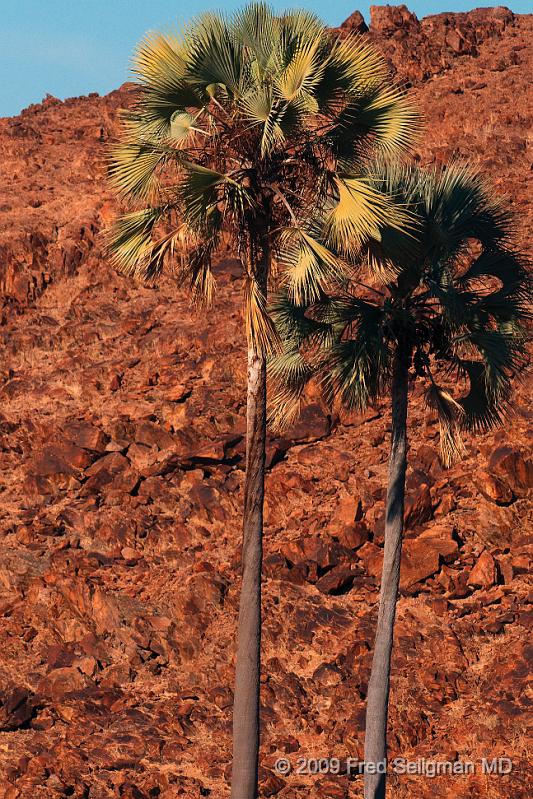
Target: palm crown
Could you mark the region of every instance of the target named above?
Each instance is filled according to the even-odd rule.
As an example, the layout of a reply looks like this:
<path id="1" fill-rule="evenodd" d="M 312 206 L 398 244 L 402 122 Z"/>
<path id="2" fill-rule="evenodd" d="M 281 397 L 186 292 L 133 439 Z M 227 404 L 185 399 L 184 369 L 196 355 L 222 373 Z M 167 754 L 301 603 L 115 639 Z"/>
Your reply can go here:
<path id="1" fill-rule="evenodd" d="M 390 388 L 395 356 L 401 348 L 416 374 L 427 382 L 426 404 L 436 410 L 440 419 L 443 460 L 449 463 L 462 452 L 461 429 L 483 431 L 500 422 L 508 409 L 511 381 L 527 360 L 525 326 L 532 289 L 525 259 L 511 247 L 511 221 L 502 204 L 492 198 L 480 177 L 457 164 L 446 169 L 422 171 L 414 167 L 387 168 L 376 175 L 386 192 L 409 209 L 415 224 L 409 233 L 383 227 L 379 240 L 369 241 L 367 251 L 372 287 L 356 282 L 362 271 L 311 305 L 297 305 L 285 291 L 274 302 L 274 315 L 284 341 L 284 353 L 273 360 L 271 372 L 279 388 L 273 400 L 274 418 L 287 420 L 296 412 L 307 382 L 317 377 L 330 404 L 337 400 L 349 410 L 362 410 Z M 437 369 L 441 379 L 464 385 L 465 393 L 456 398 L 437 382 Z"/>
<path id="2" fill-rule="evenodd" d="M 265 278 L 257 273 L 264 255 L 298 249 L 299 259 L 279 258 L 295 296 L 308 298 L 337 262 L 309 226 L 298 222 L 311 216 L 310 208 L 328 207 L 330 235 L 333 241 L 348 216 L 354 221 L 360 241 L 374 233 L 389 212 L 391 225 L 400 223 L 374 186 L 356 171 L 372 152 L 396 153 L 406 149 L 416 133 L 419 118 L 401 90 L 390 84 L 385 60 L 368 45 L 353 37 L 342 39 L 332 34 L 315 16 L 302 10 L 277 17 L 264 4 L 252 4 L 231 18 L 208 13 L 178 33 L 150 34 L 141 44 L 133 62 L 139 89 L 137 104 L 124 117 L 122 137 L 111 156 L 110 173 L 113 184 L 133 208 L 116 221 L 108 240 L 121 270 L 147 278 L 158 276 L 166 257 L 188 251 L 179 264 L 194 293 L 210 297 L 214 287 L 210 261 L 225 231 L 236 241 L 247 284 L 249 329 L 258 345 L 265 345 L 273 332 L 265 308 Z"/>

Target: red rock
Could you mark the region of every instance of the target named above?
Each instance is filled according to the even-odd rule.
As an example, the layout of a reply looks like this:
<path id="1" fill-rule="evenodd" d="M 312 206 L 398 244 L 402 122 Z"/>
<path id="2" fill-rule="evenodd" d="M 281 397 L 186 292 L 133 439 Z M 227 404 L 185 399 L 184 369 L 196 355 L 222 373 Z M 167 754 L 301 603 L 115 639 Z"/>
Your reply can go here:
<path id="1" fill-rule="evenodd" d="M 489 588 L 495 584 L 497 579 L 495 563 L 494 559 L 489 551 L 485 550 L 478 559 L 472 570 L 468 579 L 468 585 L 484 588 Z"/>
<path id="2" fill-rule="evenodd" d="M 321 406 L 317 404 L 306 405 L 303 410 L 297 422 L 288 429 L 284 437 L 293 442 L 304 443 L 308 443 L 319 440 L 328 435 L 331 429 L 331 422 Z"/>
<path id="3" fill-rule="evenodd" d="M 128 449 L 127 455 L 128 459 L 132 465 L 142 476 L 150 476 L 154 464 L 158 463 L 159 458 L 158 457 L 159 453 L 156 447 L 151 447 L 141 444 L 133 443 Z"/>
<path id="4" fill-rule="evenodd" d="M 405 501 L 404 522 L 406 528 L 413 528 L 430 520 L 433 515 L 433 503 L 430 488 L 425 482 L 420 487 L 408 493 Z"/>
<path id="5" fill-rule="evenodd" d="M 503 579 L 504 584 L 509 585 L 513 580 L 514 576 L 514 572 L 511 555 L 502 555 L 497 558 L 497 568 Z"/>
<path id="6" fill-rule="evenodd" d="M 104 254 L 101 234 L 118 210 L 105 177 L 105 148 L 115 137 L 117 111 L 132 104 L 130 87 L 110 95 L 39 104 L 12 119 L 0 119 L 0 292 L 2 357 L 0 435 L 0 672 L 6 686 L 19 686 L 29 697 L 12 711 L 0 753 L 0 790 L 10 799 L 50 799 L 62 793 L 101 799 L 136 791 L 163 799 L 227 796 L 231 737 L 229 696 L 234 678 L 235 632 L 239 596 L 246 358 L 242 319 L 241 270 L 230 251 L 213 264 L 221 288 L 211 309 L 198 315 L 170 273 L 154 289 L 118 276 Z M 465 436 L 467 454 L 462 462 L 444 471 L 439 463 L 437 424 L 427 424 L 420 383 L 409 393 L 409 494 L 427 483 L 439 524 L 431 518 L 407 529 L 407 537 L 438 563 L 438 572 L 403 589 L 398 608 L 390 707 L 391 751 L 453 761 L 476 740 L 478 754 L 491 753 L 496 745 L 518 763 L 514 731 L 527 715 L 529 573 L 531 569 L 527 496 L 531 379 L 513 387 L 513 420 L 500 431 Z M 330 418 L 310 393 L 315 409 L 294 439 L 270 439 L 265 550 L 262 765 L 273 771 L 279 744 L 303 755 L 362 755 L 366 687 L 370 670 L 379 579 L 390 408 L 386 399 L 363 416 Z M 512 199 L 518 230 L 517 247 L 529 253 L 533 205 L 526 180 L 531 164 L 527 143 L 531 128 L 532 17 L 500 9 L 479 9 L 465 14 L 444 13 L 416 21 L 402 11 L 383 11 L 383 32 L 372 28 L 362 36 L 382 50 L 398 82 L 413 86 L 427 123 L 414 155 L 421 164 L 446 163 L 454 153 L 481 166 L 493 190 Z M 89 458 L 115 452 L 123 470 L 139 473 L 129 494 L 107 482 L 84 494 L 84 461 L 62 460 L 67 478 L 30 472 L 37 452 L 66 444 L 83 449 Z M 465 780 L 401 778 L 393 790 L 420 798 L 483 795 L 487 788 L 479 774 Z M 361 781 L 292 775 L 277 795 L 292 799 L 340 797 L 360 791 Z M 38 691 L 47 669 L 76 669 L 87 687 L 53 698 Z M 491 549 L 501 586 L 478 590 L 466 584 L 482 546 Z M 347 594 L 323 594 L 314 585 L 334 570 L 354 569 L 354 562 L 367 568 Z M 527 793 L 522 769 L 516 768 L 493 788 L 501 799 L 522 799 Z M 361 500 L 364 519 L 340 521 L 335 514 L 346 496 Z M 485 500 L 474 483 L 484 468 L 494 479 L 502 497 Z M 489 466 L 490 452 L 509 446 L 521 457 Z M 312 676 L 327 660 L 343 673 L 320 671 L 326 686 Z M 290 563 L 281 552 L 288 541 L 297 541 Z M 469 655 L 479 638 L 483 666 Z M 119 391 L 109 384 L 117 374 L 124 375 Z M 424 591 L 416 600 L 404 596 Z"/>
<path id="7" fill-rule="evenodd" d="M 344 21 L 340 27 L 340 31 L 345 31 L 350 34 L 355 33 L 364 33 L 368 31 L 368 26 L 367 26 L 363 16 L 360 11 L 356 10 Z"/>
<path id="8" fill-rule="evenodd" d="M 104 453 L 108 439 L 106 435 L 100 430 L 88 422 L 80 421 L 78 422 L 72 422 L 66 425 L 62 428 L 64 435 L 75 445 L 84 449 L 100 453 Z"/>
<path id="9" fill-rule="evenodd" d="M 391 5 L 379 6 L 370 6 L 370 29 L 373 33 L 377 33 L 383 35 L 389 35 L 399 29 L 417 31 L 421 26 L 415 14 L 409 11 L 406 5 L 390 6 Z"/>
<path id="10" fill-rule="evenodd" d="M 174 438 L 165 430 L 152 422 L 145 421 L 138 425 L 135 434 L 135 442 L 149 447 L 155 446 L 162 450 L 174 448 L 176 443 Z"/>
<path id="11" fill-rule="evenodd" d="M 334 513 L 334 519 L 339 521 L 345 524 L 350 525 L 360 521 L 363 516 L 363 507 L 361 499 L 359 497 L 355 498 L 347 495 L 342 497 Z"/>
<path id="12" fill-rule="evenodd" d="M 313 680 L 326 687 L 337 685 L 342 682 L 343 676 L 341 671 L 335 664 L 329 663 L 323 663 L 317 668 L 313 674 Z"/>
<path id="13" fill-rule="evenodd" d="M 286 782 L 272 771 L 263 767 L 259 767 L 259 783 L 261 794 L 265 797 L 276 796 L 285 786 Z"/>
<path id="14" fill-rule="evenodd" d="M 441 525 L 435 524 L 431 526 L 426 530 L 419 534 L 415 540 L 422 542 L 427 546 L 433 548 L 438 554 L 441 559 L 446 563 L 452 562 L 457 557 L 459 553 L 457 541 L 454 538 L 454 530 L 450 525 L 442 523 Z"/>
<path id="15" fill-rule="evenodd" d="M 26 689 L 20 688 L 16 688 L 12 690 L 3 692 L 0 696 L 0 731 L 6 732 L 13 731 L 25 726 L 29 722 L 33 715 L 34 711 L 34 702 L 30 693 Z"/>
<path id="16" fill-rule="evenodd" d="M 368 541 L 358 550 L 357 555 L 364 563 L 366 572 L 374 578 L 380 579 L 381 575 L 383 558 L 383 550 L 372 543 Z"/>
<path id="17" fill-rule="evenodd" d="M 526 458 L 521 450 L 512 446 L 507 445 L 502 447 L 497 447 L 492 453 L 489 460 L 489 469 L 502 481 L 518 496 L 522 496 L 528 489 L 533 488 L 533 460 Z"/>
<path id="18" fill-rule="evenodd" d="M 335 534 L 338 539 L 340 544 L 350 549 L 357 549 L 362 546 L 365 542 L 369 540 L 370 534 L 369 530 L 363 522 L 358 522 L 352 525 L 347 524 L 333 528 L 335 529 L 330 528 L 330 532 Z"/>
<path id="19" fill-rule="evenodd" d="M 349 781 L 347 776 L 330 776 L 315 783 L 317 792 L 316 796 L 323 797 L 323 799 L 348 799 L 349 793 Z"/>
<path id="20" fill-rule="evenodd" d="M 504 480 L 500 479 L 487 471 L 481 471 L 474 482 L 481 494 L 487 499 L 499 505 L 508 505 L 514 500 L 514 494 L 510 487 Z"/>
<path id="21" fill-rule="evenodd" d="M 418 468 L 427 473 L 436 471 L 441 472 L 439 455 L 438 451 L 433 447 L 423 443 L 417 450 L 415 463 Z"/>
<path id="22" fill-rule="evenodd" d="M 52 478 L 58 484 L 63 482 L 67 483 L 69 477 L 80 477 L 80 467 L 74 465 L 68 461 L 77 460 L 83 460 L 86 456 L 83 450 L 68 447 L 63 450 L 63 448 L 51 446 L 46 448 L 38 455 L 30 466 L 31 471 L 34 475 Z M 90 464 L 90 459 L 88 459 L 81 468 Z"/>
<path id="23" fill-rule="evenodd" d="M 83 674 L 75 667 L 66 667 L 53 670 L 40 682 L 38 692 L 54 700 L 60 699 L 69 694 L 79 692 L 92 683 L 87 676 Z"/>
<path id="24" fill-rule="evenodd" d="M 180 403 L 187 399 L 191 395 L 191 390 L 188 386 L 181 384 L 176 384 L 166 390 L 165 397 L 166 401 Z"/>
<path id="25" fill-rule="evenodd" d="M 344 593 L 352 587 L 356 574 L 349 568 L 341 566 L 337 566 L 329 571 L 316 582 L 316 586 L 318 590 L 325 594 L 335 594 Z"/>
<path id="26" fill-rule="evenodd" d="M 99 493 L 103 490 L 115 490 L 129 493 L 136 485 L 138 481 L 138 473 L 124 456 L 117 452 L 105 456 L 96 461 L 85 473 L 89 479 L 84 485 L 84 492 L 88 494 L 94 494 Z"/>
<path id="27" fill-rule="evenodd" d="M 402 556 L 400 578 L 400 584 L 402 588 L 408 587 L 436 573 L 439 569 L 439 552 L 425 541 L 418 538 L 404 541 L 402 552 Z"/>
<path id="28" fill-rule="evenodd" d="M 458 545 L 453 536 L 453 529 L 446 525 L 439 527 L 433 526 L 419 534 L 416 538 L 404 540 L 402 551 L 402 559 L 400 581 L 401 588 L 406 589 L 423 580 L 437 573 L 442 562 L 447 563 L 454 561 L 458 554 Z"/>

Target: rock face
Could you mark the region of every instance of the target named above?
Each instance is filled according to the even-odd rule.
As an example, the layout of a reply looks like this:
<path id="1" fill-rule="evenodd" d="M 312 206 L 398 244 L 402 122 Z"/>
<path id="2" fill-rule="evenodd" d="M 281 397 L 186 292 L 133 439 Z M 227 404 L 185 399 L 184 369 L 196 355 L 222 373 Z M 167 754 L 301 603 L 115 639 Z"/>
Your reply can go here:
<path id="1" fill-rule="evenodd" d="M 106 96 L 46 101 L 0 123 L 0 206 L 1 370 L 0 386 L 0 799 L 228 797 L 234 640 L 239 595 L 240 523 L 244 460 L 244 386 L 246 366 L 240 309 L 242 287 L 230 251 L 217 264 L 218 298 L 208 316 L 196 315 L 182 290 L 168 277 L 155 289 L 134 284 L 113 272 L 103 254 L 100 233 L 116 210 L 104 175 L 106 146 L 116 133 L 116 111 L 131 101 L 130 86 Z M 448 760 L 511 757 L 515 767 L 507 777 L 393 776 L 390 787 L 396 796 L 522 799 L 529 795 L 525 738 L 529 666 L 532 462 L 530 380 L 516 386 L 513 421 L 499 431 L 468 440 L 465 460 L 445 471 L 437 458 L 437 426 L 414 391 L 411 404 L 406 536 L 393 669 L 390 732 L 391 756 Z M 361 419 L 330 419 L 315 399 L 286 438 L 269 440 L 265 542 L 263 719 L 261 795 L 291 799 L 362 796 L 359 778 L 274 774 L 277 757 L 361 757 L 364 711 L 382 557 L 389 413 L 386 402 Z M 533 211 L 529 194 L 531 102 L 528 96 L 533 18 L 498 8 L 421 19 L 402 6 L 372 8 L 368 36 L 385 52 L 399 79 L 411 83 L 428 122 L 416 157 L 422 164 L 441 162 L 458 153 L 477 163 L 509 201 L 517 220 L 519 243 L 527 251 Z M 365 31 L 365 21 L 355 12 L 342 29 Z"/>

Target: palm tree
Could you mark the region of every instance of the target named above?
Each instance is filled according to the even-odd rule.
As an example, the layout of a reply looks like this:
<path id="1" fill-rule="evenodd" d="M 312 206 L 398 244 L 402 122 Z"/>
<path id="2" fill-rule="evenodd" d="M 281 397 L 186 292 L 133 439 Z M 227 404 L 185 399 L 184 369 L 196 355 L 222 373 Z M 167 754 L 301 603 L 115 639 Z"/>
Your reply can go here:
<path id="1" fill-rule="evenodd" d="M 501 422 L 509 410 L 512 380 L 527 362 L 525 328 L 531 291 L 526 261 L 512 247 L 510 218 L 500 202 L 494 199 L 479 176 L 456 164 L 446 169 L 423 171 L 413 167 L 390 168 L 375 176 L 387 193 L 405 206 L 413 217 L 413 229 L 404 233 L 386 227 L 366 248 L 370 286 L 356 282 L 364 269 L 360 262 L 353 278 L 313 304 L 297 305 L 284 291 L 274 302 L 274 314 L 286 351 L 273 360 L 272 371 L 279 388 L 273 401 L 275 414 L 290 418 L 298 409 L 307 381 L 317 378 L 329 403 L 337 402 L 349 410 L 361 410 L 381 396 L 390 395 L 392 424 L 387 496 L 384 555 L 374 653 L 367 697 L 365 763 L 385 763 L 391 657 L 403 535 L 409 381 L 424 380 L 427 405 L 439 415 L 443 463 L 449 464 L 463 452 L 461 431 L 484 432 Z M 385 798 L 386 774 L 365 770 L 365 799 Z M 463 386 L 463 395 L 454 399 L 447 385 Z"/>
<path id="2" fill-rule="evenodd" d="M 313 299 L 330 272 L 339 268 L 339 261 L 326 250 L 311 227 L 299 222 L 341 194 L 356 218 L 360 235 L 369 236 L 392 208 L 365 179 L 344 179 L 370 152 L 399 153 L 409 146 L 418 124 L 418 116 L 402 92 L 390 83 L 385 61 L 370 46 L 353 37 L 339 39 L 312 14 L 300 10 L 275 17 L 268 5 L 252 4 L 230 18 L 209 12 L 176 33 L 150 33 L 139 46 L 134 62 L 139 97 L 132 110 L 124 114 L 122 139 L 111 156 L 110 179 L 131 209 L 117 220 L 109 234 L 109 247 L 121 271 L 145 279 L 156 279 L 169 260 L 177 266 L 180 281 L 188 284 L 195 298 L 210 302 L 215 287 L 210 264 L 222 240 L 232 242 L 242 265 L 248 356 L 246 460 L 243 524 L 242 573 L 234 700 L 232 799 L 253 799 L 257 793 L 261 608 L 261 572 L 266 424 L 266 358 L 280 344 L 267 308 L 268 287 L 276 271 L 283 272 L 296 298 Z M 283 261 L 282 253 L 298 247 L 301 256 L 296 263 Z"/>

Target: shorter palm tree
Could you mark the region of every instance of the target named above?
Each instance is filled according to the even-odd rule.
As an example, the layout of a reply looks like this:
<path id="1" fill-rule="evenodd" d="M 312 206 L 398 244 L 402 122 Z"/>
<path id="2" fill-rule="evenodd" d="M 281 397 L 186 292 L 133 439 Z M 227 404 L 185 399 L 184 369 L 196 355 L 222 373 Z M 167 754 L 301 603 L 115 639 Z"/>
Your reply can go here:
<path id="1" fill-rule="evenodd" d="M 402 547 L 407 443 L 408 383 L 417 379 L 426 382 L 426 404 L 439 415 L 443 461 L 448 465 L 463 452 L 462 431 L 484 432 L 502 421 L 509 409 L 512 379 L 526 364 L 525 324 L 531 294 L 527 266 L 522 256 L 512 249 L 510 220 L 501 203 L 493 199 L 480 177 L 457 164 L 441 171 L 402 167 L 384 170 L 377 177 L 386 193 L 407 208 L 414 220 L 410 233 L 386 228 L 365 249 L 370 286 L 355 281 L 362 271 L 361 258 L 353 260 L 360 272 L 336 291 L 307 306 L 297 305 L 286 292 L 277 298 L 274 314 L 286 351 L 273 361 L 271 371 L 278 388 L 273 401 L 274 419 L 290 418 L 297 412 L 307 381 L 317 379 L 329 403 L 360 411 L 380 397 L 390 394 L 393 405 L 383 566 L 373 661 L 367 699 L 365 762 L 385 763 L 391 656 Z M 365 772 L 365 799 L 381 799 L 385 796 L 386 774 Z M 463 396 L 453 397 L 447 383 L 464 387 Z M 342 243 L 344 254 L 350 251 L 350 236 Z"/>

